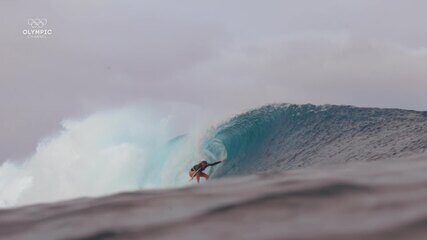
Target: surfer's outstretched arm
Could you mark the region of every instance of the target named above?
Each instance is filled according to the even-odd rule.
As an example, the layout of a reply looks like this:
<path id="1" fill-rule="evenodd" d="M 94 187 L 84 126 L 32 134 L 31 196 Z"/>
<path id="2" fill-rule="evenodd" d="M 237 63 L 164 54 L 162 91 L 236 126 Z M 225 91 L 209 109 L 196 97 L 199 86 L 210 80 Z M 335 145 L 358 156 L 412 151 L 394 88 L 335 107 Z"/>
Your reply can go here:
<path id="1" fill-rule="evenodd" d="M 220 161 L 206 165 L 209 166 L 214 166 L 222 162 L 223 161 Z"/>

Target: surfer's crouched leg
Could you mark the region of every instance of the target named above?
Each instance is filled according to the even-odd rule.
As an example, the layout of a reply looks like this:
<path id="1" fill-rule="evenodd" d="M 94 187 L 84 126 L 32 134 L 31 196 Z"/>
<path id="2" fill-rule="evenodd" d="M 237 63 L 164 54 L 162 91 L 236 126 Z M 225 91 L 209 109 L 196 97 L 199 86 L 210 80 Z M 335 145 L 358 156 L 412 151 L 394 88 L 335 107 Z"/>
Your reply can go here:
<path id="1" fill-rule="evenodd" d="M 196 174 L 196 171 L 190 171 L 189 174 L 190 178 L 194 178 L 194 176 L 199 184 L 200 178 L 200 177 L 204 177 L 207 181 L 209 179 L 209 175 L 206 174 L 202 172 L 197 172 Z"/>
<path id="2" fill-rule="evenodd" d="M 189 175 L 191 179 L 190 180 L 192 180 L 194 178 L 196 178 L 198 184 L 200 181 L 200 172 L 192 171 L 191 172 L 190 170 Z"/>
<path id="3" fill-rule="evenodd" d="M 209 179 L 209 175 L 206 174 L 202 172 L 199 173 L 201 178 L 202 177 L 204 177 L 207 181 Z"/>
<path id="4" fill-rule="evenodd" d="M 194 177 L 195 171 L 189 171 L 189 175 L 192 179 L 193 175 Z"/>

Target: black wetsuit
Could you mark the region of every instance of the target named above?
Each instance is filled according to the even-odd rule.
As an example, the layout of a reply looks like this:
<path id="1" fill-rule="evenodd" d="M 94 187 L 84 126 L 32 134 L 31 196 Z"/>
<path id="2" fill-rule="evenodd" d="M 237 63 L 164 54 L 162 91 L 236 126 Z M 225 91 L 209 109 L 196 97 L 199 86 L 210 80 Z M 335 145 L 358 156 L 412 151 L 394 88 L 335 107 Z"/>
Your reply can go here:
<path id="1" fill-rule="evenodd" d="M 201 163 L 200 163 L 196 165 L 194 165 L 191 169 L 191 171 L 200 171 L 200 172 L 204 171 L 207 167 L 216 165 L 222 162 L 220 161 L 217 162 L 209 164 L 204 167 L 203 168 Z"/>

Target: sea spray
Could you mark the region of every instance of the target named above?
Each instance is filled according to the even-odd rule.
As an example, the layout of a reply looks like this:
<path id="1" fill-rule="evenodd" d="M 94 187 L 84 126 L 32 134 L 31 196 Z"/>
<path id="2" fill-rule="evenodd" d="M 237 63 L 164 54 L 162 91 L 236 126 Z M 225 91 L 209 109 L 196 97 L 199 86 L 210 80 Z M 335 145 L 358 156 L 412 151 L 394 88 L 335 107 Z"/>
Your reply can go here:
<path id="1" fill-rule="evenodd" d="M 169 141 L 173 138 L 173 127 L 170 116 L 162 117 L 146 110 L 126 109 L 99 112 L 80 120 L 67 120 L 62 123 L 62 130 L 55 136 L 42 140 L 34 154 L 21 164 L 9 161 L 2 164 L 0 168 L 0 203 L 4 206 L 10 206 L 41 202 L 46 202 L 86 196 L 98 196 L 123 191 L 137 190 L 143 188 L 156 188 L 180 186 L 188 183 L 187 169 L 201 157 L 197 147 L 203 139 L 203 131 L 192 130 L 174 144 Z"/>

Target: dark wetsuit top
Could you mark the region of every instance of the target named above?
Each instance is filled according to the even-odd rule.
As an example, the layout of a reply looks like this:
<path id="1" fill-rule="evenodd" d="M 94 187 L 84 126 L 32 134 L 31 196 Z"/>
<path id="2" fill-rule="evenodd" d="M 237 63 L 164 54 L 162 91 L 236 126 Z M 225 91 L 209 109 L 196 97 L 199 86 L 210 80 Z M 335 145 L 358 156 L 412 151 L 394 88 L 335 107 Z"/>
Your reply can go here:
<path id="1" fill-rule="evenodd" d="M 193 166 L 191 169 L 191 171 L 198 171 L 200 169 L 201 172 L 205 170 L 207 167 L 216 165 L 222 162 L 220 161 L 213 163 L 206 165 L 208 166 L 202 167 L 200 162 L 199 164 Z"/>

